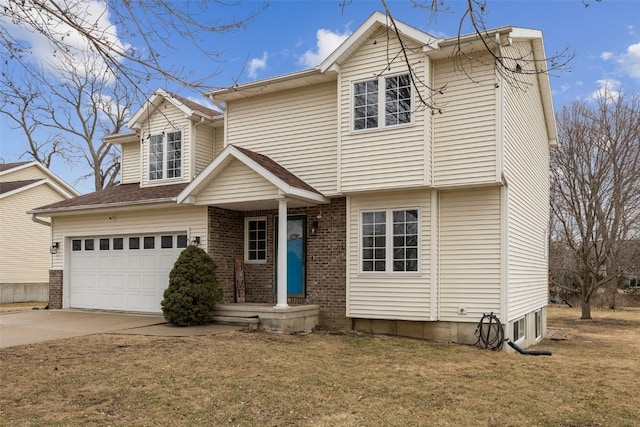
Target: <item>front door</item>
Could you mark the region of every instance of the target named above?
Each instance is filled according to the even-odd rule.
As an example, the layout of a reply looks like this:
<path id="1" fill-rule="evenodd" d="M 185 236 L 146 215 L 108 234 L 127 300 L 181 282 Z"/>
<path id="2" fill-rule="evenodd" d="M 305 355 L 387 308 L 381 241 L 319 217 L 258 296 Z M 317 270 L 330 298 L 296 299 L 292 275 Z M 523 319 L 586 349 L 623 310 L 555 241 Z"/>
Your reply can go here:
<path id="1" fill-rule="evenodd" d="M 287 222 L 287 293 L 289 297 L 300 297 L 304 298 L 306 296 L 305 271 L 306 235 L 306 216 L 289 216 Z M 278 236 L 278 220 L 273 221 L 275 225 L 274 236 Z M 277 266 L 278 241 L 275 238 L 275 243 L 276 247 L 275 252 L 276 256 L 275 265 Z M 276 270 L 276 275 L 274 288 L 277 288 L 277 267 Z"/>

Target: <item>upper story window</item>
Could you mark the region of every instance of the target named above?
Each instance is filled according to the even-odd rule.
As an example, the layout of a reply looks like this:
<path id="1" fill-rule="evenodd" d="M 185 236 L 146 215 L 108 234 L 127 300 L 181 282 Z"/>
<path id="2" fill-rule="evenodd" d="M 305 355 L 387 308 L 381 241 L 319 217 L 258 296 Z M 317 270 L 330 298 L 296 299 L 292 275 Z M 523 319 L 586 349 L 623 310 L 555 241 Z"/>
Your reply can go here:
<path id="1" fill-rule="evenodd" d="M 353 130 L 362 130 L 411 123 L 413 107 L 412 99 L 411 80 L 409 74 L 396 75 L 398 76 L 382 77 L 372 80 L 355 83 L 353 87 Z M 378 89 L 383 86 L 383 91 Z"/>
<path id="2" fill-rule="evenodd" d="M 181 176 L 182 164 L 182 135 L 181 130 L 164 134 L 151 136 L 149 144 L 149 180 L 157 180 L 175 178 Z"/>

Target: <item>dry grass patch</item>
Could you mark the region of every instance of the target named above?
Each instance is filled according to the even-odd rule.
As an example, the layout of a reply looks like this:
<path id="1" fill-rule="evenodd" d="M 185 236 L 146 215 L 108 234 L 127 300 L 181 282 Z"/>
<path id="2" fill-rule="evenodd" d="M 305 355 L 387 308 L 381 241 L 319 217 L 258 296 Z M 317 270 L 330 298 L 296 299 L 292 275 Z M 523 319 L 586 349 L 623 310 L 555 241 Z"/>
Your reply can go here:
<path id="1" fill-rule="evenodd" d="M 535 357 L 503 352 L 496 353 L 471 347 L 369 335 L 316 333 L 302 337 L 262 333 L 233 332 L 213 336 L 176 338 L 117 335 L 97 335 L 0 350 L 2 370 L 2 393 L 0 399 L 0 425 L 108 425 L 353 426 L 524 426 L 637 426 L 638 422 L 640 363 L 640 311 L 594 312 L 595 321 L 578 321 L 579 310 L 552 306 L 549 311 L 549 326 L 570 329 L 568 341 L 545 341 L 537 347 L 554 350 L 552 357 Z"/>
<path id="2" fill-rule="evenodd" d="M 13 303 L 0 303 L 0 312 L 22 311 L 26 310 L 39 309 L 43 309 L 47 306 L 47 302 L 15 302 Z"/>

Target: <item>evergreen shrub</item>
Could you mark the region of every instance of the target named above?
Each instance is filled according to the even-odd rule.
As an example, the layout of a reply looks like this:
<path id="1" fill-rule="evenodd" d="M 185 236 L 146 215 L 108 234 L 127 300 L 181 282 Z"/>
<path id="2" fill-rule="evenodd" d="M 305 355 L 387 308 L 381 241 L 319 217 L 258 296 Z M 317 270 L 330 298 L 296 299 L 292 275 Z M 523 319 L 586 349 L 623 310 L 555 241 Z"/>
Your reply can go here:
<path id="1" fill-rule="evenodd" d="M 222 290 L 218 287 L 215 273 L 217 269 L 212 258 L 202 249 L 195 246 L 188 246 L 179 256 L 170 272 L 168 288 L 164 292 L 161 305 L 164 316 L 167 321 L 178 326 L 184 326 L 199 325 L 211 322 L 215 305 L 222 299 Z"/>

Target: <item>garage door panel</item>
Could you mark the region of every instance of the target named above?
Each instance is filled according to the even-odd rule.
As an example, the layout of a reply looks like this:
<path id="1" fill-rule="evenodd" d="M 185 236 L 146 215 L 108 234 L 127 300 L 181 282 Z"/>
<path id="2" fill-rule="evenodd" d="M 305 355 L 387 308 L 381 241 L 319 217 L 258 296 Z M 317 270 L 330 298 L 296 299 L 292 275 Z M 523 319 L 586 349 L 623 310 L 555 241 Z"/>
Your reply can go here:
<path id="1" fill-rule="evenodd" d="M 70 260 L 70 303 L 71 307 L 160 313 L 163 293 L 167 286 L 169 273 L 183 248 L 159 248 L 160 234 L 154 237 L 156 245 L 152 248 L 128 248 L 129 238 L 124 238 L 124 245 L 121 244 L 124 236 L 78 238 L 73 242 Z M 86 250 L 84 241 L 92 240 L 103 243 L 103 250 Z M 137 236 L 142 243 L 144 238 L 151 236 Z M 173 237 L 173 245 L 179 240 Z M 114 245 L 116 238 L 118 244 Z M 81 241 L 81 245 L 76 242 Z"/>

